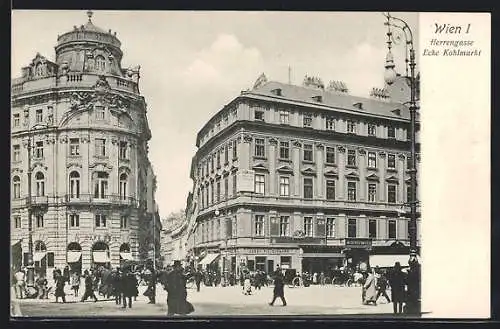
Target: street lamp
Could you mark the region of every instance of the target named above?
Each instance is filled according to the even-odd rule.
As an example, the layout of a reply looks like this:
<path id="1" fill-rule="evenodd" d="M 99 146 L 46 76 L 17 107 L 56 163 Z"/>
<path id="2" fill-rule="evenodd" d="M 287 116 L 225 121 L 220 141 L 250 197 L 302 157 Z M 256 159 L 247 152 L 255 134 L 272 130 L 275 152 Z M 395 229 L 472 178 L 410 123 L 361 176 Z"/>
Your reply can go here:
<path id="1" fill-rule="evenodd" d="M 390 15 L 390 13 L 383 13 L 387 20 L 385 24 L 388 28 L 387 37 L 388 52 L 386 58 L 384 79 L 389 86 L 395 82 L 397 75 L 394 69 L 395 66 L 393 56 L 391 52 L 392 43 L 396 43 L 390 28 L 395 27 L 403 32 L 406 42 L 405 44 L 406 56 L 405 61 L 407 64 L 406 68 L 408 76 L 408 65 L 410 69 L 410 100 L 409 104 L 410 120 L 411 159 L 409 171 L 410 175 L 410 198 L 407 202 L 410 206 L 409 239 L 410 239 L 410 255 L 409 264 L 418 274 L 415 280 L 408 280 L 408 298 L 407 307 L 408 313 L 416 314 L 420 314 L 420 294 L 419 283 L 420 277 L 418 267 L 418 261 L 416 257 L 417 249 L 417 219 L 416 206 L 417 208 L 416 191 L 417 186 L 416 177 L 416 113 L 417 109 L 416 98 L 416 94 L 417 86 L 415 76 L 415 54 L 412 31 L 406 22 L 399 18 Z"/>
<path id="2" fill-rule="evenodd" d="M 38 128 L 48 128 L 49 126 L 43 123 L 38 123 L 28 129 L 28 140 L 27 144 L 28 158 L 27 166 L 28 190 L 27 206 L 28 210 L 28 251 L 27 268 L 26 283 L 28 287 L 34 287 L 34 271 L 33 248 L 33 230 L 32 215 L 33 211 L 32 206 L 32 177 L 31 158 L 32 154 L 31 151 L 32 147 L 31 142 L 32 137 L 31 136 L 32 132 Z"/>

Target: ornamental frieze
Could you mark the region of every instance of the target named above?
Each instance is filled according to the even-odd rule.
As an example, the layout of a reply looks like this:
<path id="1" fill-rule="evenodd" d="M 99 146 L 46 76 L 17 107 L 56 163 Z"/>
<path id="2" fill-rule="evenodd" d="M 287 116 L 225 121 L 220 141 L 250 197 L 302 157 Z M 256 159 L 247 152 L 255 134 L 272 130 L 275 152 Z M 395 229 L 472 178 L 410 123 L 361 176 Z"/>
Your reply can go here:
<path id="1" fill-rule="evenodd" d="M 406 158 L 404 154 L 398 154 L 398 158 L 401 160 L 405 160 L 405 158 Z"/>
<path id="2" fill-rule="evenodd" d="M 248 143 L 252 142 L 253 139 L 251 135 L 244 135 L 243 137 L 243 141 L 246 143 Z"/>
<path id="3" fill-rule="evenodd" d="M 365 155 L 366 154 L 366 150 L 362 149 L 358 149 L 358 153 L 361 155 Z"/>
<path id="4" fill-rule="evenodd" d="M 315 146 L 319 149 L 323 149 L 324 147 L 325 146 L 321 143 L 316 143 Z"/>
<path id="5" fill-rule="evenodd" d="M 386 153 L 384 152 L 380 152 L 379 155 L 380 158 L 385 158 L 386 157 Z"/>
<path id="6" fill-rule="evenodd" d="M 277 145 L 278 142 L 277 139 L 274 138 L 270 138 L 269 141 L 270 144 L 273 145 Z"/>
<path id="7" fill-rule="evenodd" d="M 345 153 L 346 149 L 344 146 L 338 146 L 337 148 L 339 152 L 344 153 Z"/>

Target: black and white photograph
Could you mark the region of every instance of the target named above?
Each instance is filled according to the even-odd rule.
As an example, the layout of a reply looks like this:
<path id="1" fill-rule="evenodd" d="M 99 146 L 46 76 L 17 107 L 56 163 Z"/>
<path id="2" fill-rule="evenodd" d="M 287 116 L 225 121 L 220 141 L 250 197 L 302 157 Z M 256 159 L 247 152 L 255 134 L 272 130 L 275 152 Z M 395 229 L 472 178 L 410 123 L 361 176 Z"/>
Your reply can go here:
<path id="1" fill-rule="evenodd" d="M 421 317 L 422 311 L 422 275 L 426 262 L 423 223 L 436 217 L 422 216 L 421 169 L 421 114 L 429 110 L 421 100 L 421 57 L 419 17 L 418 12 L 311 12 L 123 11 L 82 9 L 78 10 L 12 10 L 10 205 L 11 209 L 11 317 L 155 317 L 174 318 L 307 315 L 336 316 Z M 450 27 L 436 24 L 436 30 Z"/>

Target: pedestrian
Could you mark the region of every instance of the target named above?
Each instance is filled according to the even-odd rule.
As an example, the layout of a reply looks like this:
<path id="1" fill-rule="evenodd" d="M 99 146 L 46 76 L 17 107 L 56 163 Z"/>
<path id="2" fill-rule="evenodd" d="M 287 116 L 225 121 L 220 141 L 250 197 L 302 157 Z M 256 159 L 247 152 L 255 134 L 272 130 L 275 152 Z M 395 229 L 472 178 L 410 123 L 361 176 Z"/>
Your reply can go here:
<path id="1" fill-rule="evenodd" d="M 36 283 L 38 290 L 38 299 L 48 299 L 47 288 L 48 283 L 43 271 L 40 271 L 40 273 L 36 281 Z"/>
<path id="2" fill-rule="evenodd" d="M 115 299 L 115 304 L 120 306 L 122 297 L 121 280 L 122 280 L 121 275 L 121 271 L 119 267 L 117 267 L 112 276 L 113 284 L 112 282 L 113 288 L 113 292 Z"/>
<path id="3" fill-rule="evenodd" d="M 313 278 L 313 283 L 314 285 L 318 284 L 318 274 L 315 272 L 314 271 Z"/>
<path id="4" fill-rule="evenodd" d="M 15 274 L 15 281 L 16 279 L 15 286 L 16 298 L 21 299 L 23 299 L 24 298 L 23 293 L 24 295 L 25 283 L 25 274 L 23 270 L 21 269 L 19 269 Z"/>
<path id="5" fill-rule="evenodd" d="M 66 283 L 66 277 L 65 277 L 62 275 L 58 274 L 56 278 L 55 284 L 56 288 L 55 291 L 55 297 L 56 301 L 55 301 L 57 304 L 60 296 L 64 304 L 65 303 L 66 303 L 64 288 Z"/>
<path id="6" fill-rule="evenodd" d="M 246 274 L 244 280 L 243 291 L 244 295 L 251 295 L 251 285 L 250 274 Z"/>
<path id="7" fill-rule="evenodd" d="M 410 254 L 410 259 L 408 263 L 409 269 L 407 276 L 407 285 L 408 289 L 406 303 L 405 307 L 406 309 L 405 313 L 414 314 L 419 314 L 421 306 L 420 307 L 421 279 L 421 267 L 417 259 L 416 251 L 412 250 Z"/>
<path id="8" fill-rule="evenodd" d="M 273 298 L 269 305 L 273 306 L 275 301 L 279 296 L 281 300 L 284 307 L 288 304 L 287 303 L 284 296 L 284 276 L 279 265 L 277 265 L 277 269 L 274 273 L 274 281 Z"/>
<path id="9" fill-rule="evenodd" d="M 405 280 L 406 282 L 405 274 L 402 272 L 400 263 L 396 262 L 389 276 L 389 283 L 391 287 L 391 294 L 393 306 L 393 310 L 394 314 L 401 314 L 403 311 L 403 306 L 405 290 Z"/>
<path id="10" fill-rule="evenodd" d="M 166 282 L 168 282 L 166 286 L 168 295 L 167 296 L 167 308 L 168 306 L 167 316 L 173 316 L 176 314 L 183 315 L 191 313 L 194 311 L 194 307 L 186 299 L 187 296 L 186 281 L 180 261 L 174 261 L 173 270 L 168 273 Z"/>
<path id="11" fill-rule="evenodd" d="M 122 291 L 122 296 L 123 304 L 122 308 L 126 308 L 127 306 L 127 298 L 128 300 L 128 307 L 131 308 L 132 306 L 132 297 L 134 297 L 137 293 L 137 280 L 135 274 L 133 273 L 131 268 L 127 268 L 124 272 L 123 276 L 122 277 L 122 285 L 121 283 Z"/>
<path id="12" fill-rule="evenodd" d="M 376 302 L 377 290 L 376 292 L 377 283 L 377 279 L 375 275 L 375 271 L 373 268 L 372 270 L 369 274 L 366 281 L 363 286 L 364 292 L 364 298 L 363 303 L 366 305 L 372 304 L 373 305 L 377 305 Z"/>
<path id="13" fill-rule="evenodd" d="M 155 304 L 156 290 L 156 273 L 154 269 L 155 268 L 151 268 L 151 273 L 148 278 L 148 285 L 147 290 L 143 294 L 149 298 L 149 300 L 148 304 Z"/>
<path id="14" fill-rule="evenodd" d="M 66 281 L 69 285 L 70 281 L 70 272 L 69 267 L 70 266 L 66 265 L 63 270 L 63 277 L 65 281 L 66 284 Z"/>
<path id="15" fill-rule="evenodd" d="M 197 292 L 200 292 L 200 287 L 202 279 L 202 274 L 198 269 L 194 274 L 194 278 L 197 290 Z"/>
<path id="16" fill-rule="evenodd" d="M 382 296 L 386 298 L 387 303 L 390 303 L 391 301 L 386 291 L 388 284 L 387 279 L 384 273 L 380 271 L 377 280 L 377 292 L 376 301 L 378 301 L 379 297 Z"/>
<path id="17" fill-rule="evenodd" d="M 325 285 L 325 276 L 324 272 L 321 272 L 319 276 L 319 281 L 321 285 Z"/>
<path id="18" fill-rule="evenodd" d="M 77 297 L 78 297 L 79 293 L 80 281 L 80 274 L 76 271 L 72 273 L 71 278 L 71 287 L 74 292 L 74 296 Z"/>
<path id="19" fill-rule="evenodd" d="M 85 270 L 84 274 L 85 280 L 84 278 L 85 287 L 85 291 L 83 296 L 80 302 L 84 302 L 90 297 L 94 298 L 94 302 L 97 302 L 97 298 L 94 292 L 94 281 L 92 275 L 89 274 L 88 270 Z"/>

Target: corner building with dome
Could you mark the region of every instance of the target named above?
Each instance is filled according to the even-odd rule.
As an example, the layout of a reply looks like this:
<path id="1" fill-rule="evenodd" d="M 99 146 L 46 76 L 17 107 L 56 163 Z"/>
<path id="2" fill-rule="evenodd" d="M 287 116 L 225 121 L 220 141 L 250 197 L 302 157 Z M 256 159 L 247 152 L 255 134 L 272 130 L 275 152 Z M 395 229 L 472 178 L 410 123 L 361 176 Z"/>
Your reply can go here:
<path id="1" fill-rule="evenodd" d="M 11 235 L 12 267 L 29 266 L 30 231 L 28 208 L 32 208 L 32 242 L 35 273 L 45 272 L 50 279 L 53 269 L 69 265 L 72 270 L 81 271 L 96 266 L 117 267 L 123 260 L 144 260 L 151 256 L 152 243 L 161 229 L 154 222 L 159 213 L 154 198 L 156 180 L 148 155 L 148 145 L 151 135 L 146 114 L 146 103 L 139 91 L 139 67 L 125 68 L 121 67 L 122 56 L 121 43 L 114 32 L 96 27 L 92 21 L 92 12 L 88 12 L 88 22 L 58 37 L 55 49 L 55 63 L 37 53 L 30 64 L 22 68 L 22 76 L 12 80 L 11 179 Z M 31 203 L 29 197 L 28 167 L 31 166 Z"/>

